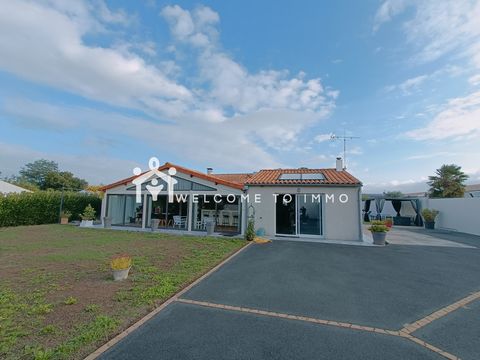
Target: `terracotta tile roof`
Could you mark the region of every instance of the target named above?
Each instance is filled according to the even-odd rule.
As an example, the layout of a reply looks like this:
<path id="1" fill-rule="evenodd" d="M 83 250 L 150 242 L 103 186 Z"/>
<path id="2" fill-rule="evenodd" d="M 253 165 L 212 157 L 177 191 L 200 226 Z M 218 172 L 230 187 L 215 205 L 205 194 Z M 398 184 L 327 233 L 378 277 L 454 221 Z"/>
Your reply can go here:
<path id="1" fill-rule="evenodd" d="M 236 173 L 234 174 L 211 174 L 211 176 L 228 181 L 236 183 L 243 185 L 247 182 L 247 180 L 251 178 L 254 174 L 250 173 Z"/>
<path id="2" fill-rule="evenodd" d="M 246 185 L 361 185 L 360 181 L 346 171 L 336 171 L 336 169 L 311 169 L 302 168 L 298 169 L 280 169 L 262 170 L 256 173 L 247 180 Z M 317 174 L 322 173 L 325 179 L 313 179 L 291 180 L 280 180 L 279 177 L 283 174 Z"/>
<path id="3" fill-rule="evenodd" d="M 179 172 L 190 175 L 191 177 L 195 177 L 199 178 L 219 184 L 239 189 L 243 189 L 243 183 L 241 183 L 222 178 L 217 175 L 211 175 L 200 172 L 167 162 L 158 168 L 159 171 L 167 170 L 172 167 L 173 167 Z M 126 185 L 132 182 L 137 176 L 133 176 L 121 180 L 105 186 L 101 188 L 101 192 L 121 185 Z M 147 173 L 146 171 L 141 174 Z"/>

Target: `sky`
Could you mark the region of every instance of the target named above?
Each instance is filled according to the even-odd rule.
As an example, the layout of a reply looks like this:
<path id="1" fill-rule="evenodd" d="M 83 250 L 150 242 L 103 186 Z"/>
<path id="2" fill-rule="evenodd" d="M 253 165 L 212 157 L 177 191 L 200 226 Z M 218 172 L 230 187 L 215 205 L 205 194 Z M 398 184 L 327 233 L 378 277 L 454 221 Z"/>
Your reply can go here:
<path id="1" fill-rule="evenodd" d="M 131 175 L 135 166 L 147 169 L 150 156 L 202 171 L 211 166 L 215 172 L 250 172 L 264 168 L 333 167 L 337 156 L 343 156 L 343 143 L 330 139 L 332 134 L 358 137 L 347 142 L 346 166 L 348 170 L 364 183 L 364 191 L 424 191 L 428 177 L 443 164 L 457 163 L 470 177 L 469 183 L 480 183 L 480 1 L 461 0 L 313 1 L 159 1 L 10 0 L 0 6 L 0 176 L 14 175 L 25 163 L 44 158 L 57 161 L 61 169 L 70 171 L 94 184 L 105 184 Z"/>

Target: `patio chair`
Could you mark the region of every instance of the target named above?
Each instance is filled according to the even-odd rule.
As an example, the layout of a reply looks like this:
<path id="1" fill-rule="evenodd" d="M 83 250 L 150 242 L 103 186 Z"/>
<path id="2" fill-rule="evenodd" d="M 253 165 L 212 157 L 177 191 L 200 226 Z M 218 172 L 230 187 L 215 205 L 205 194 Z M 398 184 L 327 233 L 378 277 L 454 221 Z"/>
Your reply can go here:
<path id="1" fill-rule="evenodd" d="M 206 225 L 205 221 L 208 220 L 208 217 L 204 218 L 206 219 L 201 220 L 197 220 L 196 222 L 196 226 L 195 228 L 200 230 L 204 230 L 206 229 Z"/>
<path id="2" fill-rule="evenodd" d="M 173 226 L 175 229 L 178 225 L 178 228 L 185 228 L 186 224 L 186 217 L 181 216 L 177 215 L 176 215 L 174 216 L 173 217 Z"/>

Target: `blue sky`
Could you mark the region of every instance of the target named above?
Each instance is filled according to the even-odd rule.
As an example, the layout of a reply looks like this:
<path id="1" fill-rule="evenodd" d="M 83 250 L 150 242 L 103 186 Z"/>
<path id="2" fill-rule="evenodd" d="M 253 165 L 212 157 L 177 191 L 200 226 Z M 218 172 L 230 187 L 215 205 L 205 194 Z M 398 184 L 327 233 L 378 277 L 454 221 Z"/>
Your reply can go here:
<path id="1" fill-rule="evenodd" d="M 94 183 L 106 183 L 131 175 L 132 167 L 146 168 L 150 156 L 201 170 L 211 166 L 218 172 L 242 172 L 275 167 L 332 167 L 336 156 L 342 153 L 342 142 L 328 140 L 331 134 L 359 136 L 348 144 L 347 164 L 349 171 L 363 181 L 367 191 L 397 190 L 410 191 L 424 190 L 426 178 L 444 163 L 456 163 L 471 175 L 471 183 L 480 181 L 480 1 L 416 1 L 407 0 L 318 2 L 232 1 L 176 2 L 150 1 L 14 1 L 3 5 L 0 9 L 0 170 L 4 176 L 15 173 L 27 162 L 41 158 L 54 159 L 63 169 L 72 171 Z"/>

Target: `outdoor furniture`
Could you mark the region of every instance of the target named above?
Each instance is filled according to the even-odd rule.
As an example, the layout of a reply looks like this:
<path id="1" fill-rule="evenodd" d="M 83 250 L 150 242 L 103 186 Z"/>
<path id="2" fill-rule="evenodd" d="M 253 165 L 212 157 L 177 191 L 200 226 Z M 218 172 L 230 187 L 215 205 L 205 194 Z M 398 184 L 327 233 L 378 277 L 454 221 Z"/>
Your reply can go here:
<path id="1" fill-rule="evenodd" d="M 394 225 L 406 226 L 410 226 L 412 222 L 412 218 L 411 217 L 403 216 L 394 216 L 393 219 Z"/>
<path id="2" fill-rule="evenodd" d="M 230 224 L 230 216 L 228 215 L 223 215 L 222 224 L 224 226 L 229 226 Z"/>
<path id="3" fill-rule="evenodd" d="M 184 228 L 186 227 L 186 216 L 174 215 L 173 218 L 173 227 Z"/>

